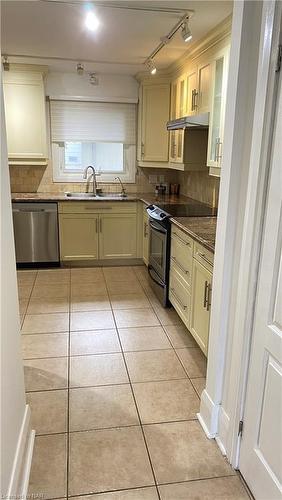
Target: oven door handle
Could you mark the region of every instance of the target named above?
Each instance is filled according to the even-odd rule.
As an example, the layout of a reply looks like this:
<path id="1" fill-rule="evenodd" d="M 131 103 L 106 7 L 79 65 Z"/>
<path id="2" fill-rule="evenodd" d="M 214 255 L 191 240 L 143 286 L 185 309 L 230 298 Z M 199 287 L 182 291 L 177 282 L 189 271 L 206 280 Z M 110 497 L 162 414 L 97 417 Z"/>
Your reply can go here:
<path id="1" fill-rule="evenodd" d="M 150 219 L 149 221 L 150 227 L 154 230 L 162 234 L 166 235 L 167 233 L 168 232 L 164 230 L 164 231 L 155 226 L 151 221 Z"/>
<path id="2" fill-rule="evenodd" d="M 164 284 L 153 277 L 150 271 L 154 269 L 153 268 L 149 263 L 148 270 L 149 274 L 152 280 L 157 284 L 163 288 L 164 288 Z"/>

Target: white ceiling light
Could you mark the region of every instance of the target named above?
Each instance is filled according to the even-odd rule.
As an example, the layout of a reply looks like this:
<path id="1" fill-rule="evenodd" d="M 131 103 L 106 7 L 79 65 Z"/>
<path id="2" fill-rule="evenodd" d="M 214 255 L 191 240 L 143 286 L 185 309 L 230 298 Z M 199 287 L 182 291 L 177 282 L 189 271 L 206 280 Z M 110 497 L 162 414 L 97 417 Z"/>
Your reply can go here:
<path id="1" fill-rule="evenodd" d="M 148 68 L 148 69 L 152 75 L 156 74 L 157 70 L 157 69 L 152 59 L 148 59 L 146 63 L 146 64 Z"/>
<path id="2" fill-rule="evenodd" d="M 191 41 L 192 37 L 192 34 L 188 24 L 188 21 L 186 21 L 183 25 L 181 35 L 182 33 L 182 37 L 185 43 Z"/>
<path id="3" fill-rule="evenodd" d="M 85 22 L 86 27 L 91 31 L 96 31 L 100 23 L 93 11 L 89 11 L 86 15 Z"/>

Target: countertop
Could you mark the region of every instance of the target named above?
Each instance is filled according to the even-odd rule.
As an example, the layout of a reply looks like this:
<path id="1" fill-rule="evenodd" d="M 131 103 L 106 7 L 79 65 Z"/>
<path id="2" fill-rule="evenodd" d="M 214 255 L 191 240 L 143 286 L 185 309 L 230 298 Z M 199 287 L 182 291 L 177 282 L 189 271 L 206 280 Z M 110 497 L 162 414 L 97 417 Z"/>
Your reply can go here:
<path id="1" fill-rule="evenodd" d="M 173 204 L 197 203 L 200 203 L 197 201 L 182 195 L 177 196 L 175 195 L 167 195 L 157 196 L 152 193 L 136 193 L 128 194 L 126 198 L 120 198 L 114 193 L 109 193 L 109 196 L 103 196 L 99 198 L 71 197 L 67 197 L 64 193 L 35 192 L 37 193 L 12 193 L 12 202 L 57 202 L 63 202 L 61 201 L 72 202 L 80 201 L 89 202 L 110 202 L 117 201 L 121 202 L 136 201 L 141 201 L 148 205 L 160 203 Z"/>
<path id="2" fill-rule="evenodd" d="M 216 251 L 215 250 L 215 241 L 216 231 L 217 217 L 176 217 L 169 220 L 182 230 L 194 239 L 200 243 L 206 248 L 212 252 Z"/>

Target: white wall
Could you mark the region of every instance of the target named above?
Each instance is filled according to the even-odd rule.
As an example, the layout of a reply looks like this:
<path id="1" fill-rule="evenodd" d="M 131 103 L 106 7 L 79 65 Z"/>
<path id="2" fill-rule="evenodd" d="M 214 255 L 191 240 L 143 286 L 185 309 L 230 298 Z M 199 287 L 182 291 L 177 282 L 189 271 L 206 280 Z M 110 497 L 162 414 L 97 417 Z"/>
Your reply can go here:
<path id="1" fill-rule="evenodd" d="M 56 98 L 63 97 L 67 98 L 74 97 L 87 99 L 117 102 L 138 102 L 138 89 L 139 85 L 135 78 L 129 75 L 122 75 L 102 74 L 98 75 L 99 85 L 93 85 L 89 83 L 89 75 L 85 74 L 81 76 L 76 73 L 51 72 L 47 74 L 45 86 L 47 95 L 51 98 Z"/>
<path id="2" fill-rule="evenodd" d="M 15 257 L 9 177 L 7 158 L 6 139 L 2 90 L 1 85 L 1 169 L 0 173 L 1 177 L 1 328 L 0 332 L 1 344 L 1 466 L 1 495 L 12 494 L 17 494 L 23 491 L 19 488 L 20 474 L 29 428 L 29 410 L 26 405 L 24 384 L 23 367 L 20 346 L 20 326 Z"/>

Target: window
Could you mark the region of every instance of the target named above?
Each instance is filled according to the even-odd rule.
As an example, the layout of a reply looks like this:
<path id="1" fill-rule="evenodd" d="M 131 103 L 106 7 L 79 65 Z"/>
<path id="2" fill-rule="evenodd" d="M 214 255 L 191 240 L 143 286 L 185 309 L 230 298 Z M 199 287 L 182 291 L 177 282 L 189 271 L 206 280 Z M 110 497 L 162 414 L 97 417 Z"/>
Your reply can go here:
<path id="1" fill-rule="evenodd" d="M 51 133 L 53 164 L 53 177 L 56 182 L 82 182 L 84 169 L 89 165 L 94 166 L 98 174 L 100 174 L 99 181 L 104 182 L 113 182 L 117 175 L 125 182 L 135 182 L 136 159 L 136 132 L 135 128 L 136 114 L 136 106 L 132 104 L 84 102 L 70 101 L 51 101 L 50 111 L 51 119 Z"/>

